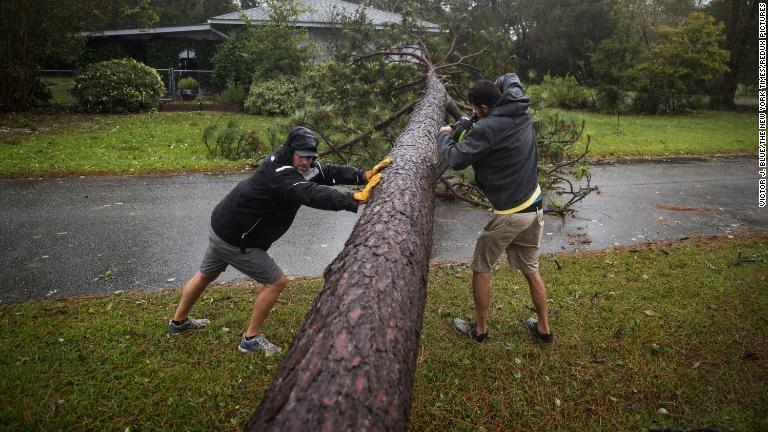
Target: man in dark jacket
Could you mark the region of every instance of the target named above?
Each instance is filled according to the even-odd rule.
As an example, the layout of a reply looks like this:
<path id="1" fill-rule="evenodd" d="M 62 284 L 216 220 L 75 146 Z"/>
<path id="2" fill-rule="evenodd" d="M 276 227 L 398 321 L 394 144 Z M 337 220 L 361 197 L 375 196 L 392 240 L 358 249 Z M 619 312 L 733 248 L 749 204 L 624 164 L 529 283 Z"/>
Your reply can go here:
<path id="1" fill-rule="evenodd" d="M 240 182 L 212 211 L 209 244 L 199 271 L 185 286 L 174 317 L 168 324 L 168 334 L 177 334 L 207 326 L 208 320 L 188 317 L 188 312 L 205 289 L 229 265 L 265 285 L 255 299 L 250 321 L 238 348 L 242 352 L 260 351 L 268 354 L 277 353 L 282 350 L 268 341 L 262 332 L 262 325 L 287 281 L 282 271 L 267 253 L 268 248 L 287 231 L 302 205 L 325 210 L 344 210 L 356 212 L 359 204 L 367 202 L 373 189 L 381 178 L 380 171 L 392 162 L 387 158 L 367 172 L 353 167 L 318 163 L 317 140 L 312 130 L 302 127 L 294 127 L 282 147 L 255 171 L 252 176 Z M 331 187 L 337 184 L 367 185 L 362 191 L 354 193 L 341 191 Z"/>
<path id="2" fill-rule="evenodd" d="M 538 270 L 538 253 L 543 223 L 541 191 L 537 181 L 537 148 L 535 134 L 528 109 L 530 103 L 516 74 L 506 74 L 493 82 L 485 80 L 476 82 L 468 95 L 477 121 L 466 130 L 455 130 L 450 126 L 441 127 L 437 137 L 438 151 L 453 169 L 462 169 L 472 165 L 476 182 L 493 206 L 494 214 L 477 241 L 472 263 L 473 287 L 476 321 L 471 324 L 455 317 L 453 324 L 456 329 L 480 342 L 487 339 L 490 271 L 501 253 L 505 250 L 510 267 L 521 270 L 527 280 L 537 312 L 537 318 L 528 318 L 524 324 L 534 336 L 544 342 L 552 342 L 552 334 L 549 328 L 546 289 Z"/>

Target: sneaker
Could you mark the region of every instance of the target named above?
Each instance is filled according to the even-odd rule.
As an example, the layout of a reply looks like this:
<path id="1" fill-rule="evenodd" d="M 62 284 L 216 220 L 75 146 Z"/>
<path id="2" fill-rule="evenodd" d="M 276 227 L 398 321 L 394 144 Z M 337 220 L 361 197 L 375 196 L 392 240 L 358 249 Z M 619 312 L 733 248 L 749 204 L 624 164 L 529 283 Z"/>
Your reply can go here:
<path id="1" fill-rule="evenodd" d="M 252 340 L 247 340 L 244 333 L 239 344 L 238 349 L 241 353 L 256 352 L 263 352 L 268 356 L 279 353 L 283 350 L 281 348 L 273 344 L 261 333 L 257 334 Z"/>
<path id="2" fill-rule="evenodd" d="M 189 317 L 180 324 L 174 324 L 172 319 L 169 321 L 168 328 L 168 334 L 175 335 L 183 333 L 190 330 L 196 330 L 204 328 L 210 324 L 210 321 L 207 319 L 197 319 Z"/>
<path id="3" fill-rule="evenodd" d="M 546 343 L 552 343 L 554 335 L 551 332 L 546 334 L 540 333 L 537 327 L 538 320 L 530 316 L 525 322 L 526 327 L 532 335 L 540 341 Z"/>
<path id="4" fill-rule="evenodd" d="M 452 322 L 455 330 L 460 334 L 468 336 L 472 338 L 478 342 L 484 342 L 488 337 L 488 333 L 477 334 L 475 327 L 475 323 L 468 322 L 459 318 L 454 318 Z"/>

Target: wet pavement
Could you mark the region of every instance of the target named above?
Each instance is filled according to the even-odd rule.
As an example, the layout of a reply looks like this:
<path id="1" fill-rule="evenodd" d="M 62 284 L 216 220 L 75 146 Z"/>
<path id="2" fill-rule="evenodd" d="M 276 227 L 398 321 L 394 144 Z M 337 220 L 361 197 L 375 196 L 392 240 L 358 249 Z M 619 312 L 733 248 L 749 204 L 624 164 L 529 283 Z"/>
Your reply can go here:
<path id="1" fill-rule="evenodd" d="M 0 302 L 13 302 L 138 290 L 152 291 L 181 286 L 196 271 L 207 243 L 206 234 L 211 209 L 246 174 L 224 175 L 193 174 L 166 176 L 65 178 L 34 180 L 0 180 L 0 267 Z M 542 243 L 542 253 L 604 248 L 608 246 L 705 235 L 727 235 L 744 230 L 768 229 L 768 209 L 758 209 L 757 158 L 719 158 L 711 160 L 688 160 L 616 163 L 592 167 L 593 183 L 601 188 L 579 204 L 575 217 L 547 216 Z M 302 208 L 289 232 L 272 247 L 270 253 L 289 276 L 318 276 L 341 250 L 357 218 L 356 214 Z M 488 212 L 457 203 L 437 201 L 432 256 L 433 261 L 466 261 L 471 257 L 476 237 L 490 216 Z M 243 278 L 239 272 L 227 269 L 219 281 Z"/>

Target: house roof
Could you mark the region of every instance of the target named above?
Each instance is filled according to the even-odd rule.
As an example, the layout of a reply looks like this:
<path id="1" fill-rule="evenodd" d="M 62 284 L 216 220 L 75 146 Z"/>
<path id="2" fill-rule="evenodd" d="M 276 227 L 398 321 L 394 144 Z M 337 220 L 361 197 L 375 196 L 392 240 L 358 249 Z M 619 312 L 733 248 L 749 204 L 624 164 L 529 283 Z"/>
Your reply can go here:
<path id="1" fill-rule="evenodd" d="M 338 15 L 350 17 L 355 17 L 359 11 L 364 12 L 366 17 L 374 26 L 379 27 L 390 24 L 402 24 L 403 17 L 398 14 L 356 4 L 341 0 L 298 0 L 305 6 L 305 10 L 297 17 L 296 25 L 303 27 L 338 27 Z M 270 21 L 271 11 L 266 7 L 257 7 L 241 11 L 249 21 L 256 24 Z M 244 24 L 238 11 L 214 17 L 207 21 L 211 24 Z M 439 25 L 417 19 L 416 23 L 429 31 L 439 31 Z"/>
<path id="2" fill-rule="evenodd" d="M 198 25 L 166 27 L 161 27 L 146 29 L 132 29 L 110 30 L 80 33 L 81 36 L 92 37 L 117 37 L 131 39 L 147 39 L 155 35 L 162 35 L 170 37 L 177 37 L 181 36 L 187 38 L 205 40 L 225 40 L 228 38 L 225 34 L 211 26 L 211 24 L 200 24 Z"/>

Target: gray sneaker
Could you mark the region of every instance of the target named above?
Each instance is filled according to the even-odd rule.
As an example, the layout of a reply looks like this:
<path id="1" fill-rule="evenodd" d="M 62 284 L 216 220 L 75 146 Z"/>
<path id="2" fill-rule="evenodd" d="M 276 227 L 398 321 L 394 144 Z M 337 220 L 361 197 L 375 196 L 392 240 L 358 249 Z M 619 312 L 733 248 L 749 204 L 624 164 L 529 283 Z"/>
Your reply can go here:
<path id="1" fill-rule="evenodd" d="M 175 335 L 183 333 L 190 330 L 196 330 L 204 328 L 210 324 L 210 321 L 207 319 L 197 319 L 189 317 L 180 324 L 174 324 L 172 319 L 169 321 L 168 328 L 168 334 Z"/>
<path id="2" fill-rule="evenodd" d="M 244 332 L 239 345 L 238 349 L 241 353 L 256 352 L 262 352 L 269 356 L 273 354 L 277 354 L 281 352 L 281 348 L 273 344 L 261 333 L 257 334 L 252 340 L 247 340 Z"/>
<path id="3" fill-rule="evenodd" d="M 469 322 L 459 318 L 453 318 L 452 324 L 455 330 L 460 334 L 468 336 L 472 338 L 478 342 L 484 342 L 488 337 L 488 333 L 477 334 L 474 323 Z"/>

